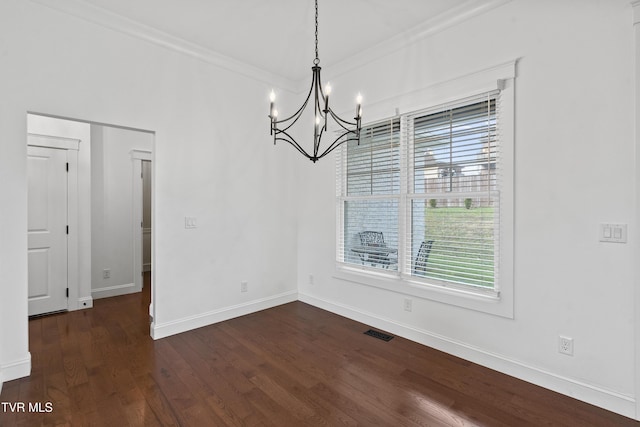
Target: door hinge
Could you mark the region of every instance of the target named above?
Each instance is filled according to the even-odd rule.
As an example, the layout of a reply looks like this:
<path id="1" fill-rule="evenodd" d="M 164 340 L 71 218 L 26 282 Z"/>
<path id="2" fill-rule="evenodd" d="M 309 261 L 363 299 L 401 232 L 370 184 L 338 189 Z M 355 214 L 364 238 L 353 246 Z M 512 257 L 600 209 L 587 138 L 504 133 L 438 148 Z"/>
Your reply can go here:
<path id="1" fill-rule="evenodd" d="M 68 299 L 69 295 L 69 288 L 66 288 L 66 296 Z"/>
<path id="2" fill-rule="evenodd" d="M 69 164 L 67 161 L 66 166 L 66 170 L 68 173 L 69 169 Z"/>
<path id="3" fill-rule="evenodd" d="M 69 227 L 67 224 L 66 229 L 66 233 L 68 236 L 69 232 Z"/>

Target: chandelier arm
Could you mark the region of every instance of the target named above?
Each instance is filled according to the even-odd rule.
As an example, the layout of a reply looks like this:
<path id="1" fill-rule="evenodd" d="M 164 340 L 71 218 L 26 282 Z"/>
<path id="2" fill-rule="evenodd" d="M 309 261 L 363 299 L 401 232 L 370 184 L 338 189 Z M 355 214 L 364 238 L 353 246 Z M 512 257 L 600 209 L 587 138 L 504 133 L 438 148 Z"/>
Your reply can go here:
<path id="1" fill-rule="evenodd" d="M 317 88 L 317 92 L 319 92 L 319 96 L 316 96 L 314 101 L 316 105 L 316 111 L 320 111 L 323 118 L 324 116 L 324 112 L 325 112 L 323 104 L 324 102 L 325 97 L 322 90 L 320 82 L 318 78 Z"/>
<path id="2" fill-rule="evenodd" d="M 320 148 L 320 143 L 322 136 L 322 135 L 324 132 L 324 126 L 317 126 L 319 129 L 318 137 L 316 142 L 314 145 L 314 157 L 317 157 L 318 152 Z"/>
<path id="3" fill-rule="evenodd" d="M 274 144 L 275 142 L 276 141 L 282 141 L 286 142 L 292 146 L 302 154 L 306 157 L 310 159 L 313 157 L 305 151 L 288 133 L 282 131 L 279 133 L 283 133 L 286 137 L 287 138 L 279 137 L 275 137 L 274 140 Z"/>
<path id="4" fill-rule="evenodd" d="M 358 126 L 358 122 L 351 122 L 340 117 L 330 109 L 329 108 L 329 112 L 334 121 L 343 129 L 347 131 L 351 131 L 352 130 L 346 127 L 348 126 Z"/>
<path id="5" fill-rule="evenodd" d="M 292 127 L 298 120 L 302 115 L 302 113 L 307 104 L 308 100 L 307 99 L 299 111 L 295 114 L 287 118 L 280 121 L 275 122 L 276 127 L 275 128 L 276 131 L 286 131 Z M 287 121 L 291 121 L 291 123 L 287 125 L 282 129 L 277 128 L 277 124 L 279 123 L 286 124 Z"/>
<path id="6" fill-rule="evenodd" d="M 311 156 L 303 149 L 297 144 L 293 143 L 287 139 L 281 138 L 277 138 L 278 141 L 282 141 L 286 142 L 307 158 L 312 159 L 312 156 Z"/>
<path id="7" fill-rule="evenodd" d="M 356 137 L 352 138 L 348 137 L 345 139 L 340 139 L 351 133 L 355 133 L 352 131 L 347 131 L 338 136 L 325 150 L 318 158 L 321 158 L 328 154 L 341 145 L 349 141 L 358 141 L 359 143 L 359 138 Z"/>
<path id="8" fill-rule="evenodd" d="M 329 109 L 329 113 L 331 113 L 331 117 L 336 121 L 336 123 L 340 124 L 344 123 L 345 125 L 352 126 L 356 126 L 358 125 L 357 118 L 353 119 L 357 121 L 351 122 L 348 120 L 346 120 L 339 116 L 335 113 L 333 111 L 330 107 Z"/>
<path id="9" fill-rule="evenodd" d="M 287 126 L 285 126 L 284 130 L 289 129 L 299 118 L 306 107 L 308 103 L 314 88 L 315 78 L 312 82 L 309 92 L 305 100 L 302 105 L 295 113 L 288 117 L 284 119 L 274 121 L 274 125 L 276 126 L 279 124 L 284 124 L 289 121 L 295 118 L 292 123 Z"/>
<path id="10" fill-rule="evenodd" d="M 316 108 L 324 114 L 322 114 L 323 118 L 327 116 L 327 111 L 330 111 L 328 104 L 329 103 L 325 104 L 329 110 L 325 110 L 324 106 L 320 103 L 325 102 L 326 98 L 324 93 L 320 75 L 321 71 L 321 67 L 315 65 L 313 68 L 314 73 L 313 74 L 313 79 L 316 84 L 317 90 L 320 96 L 316 96 L 315 103 L 316 101 Z"/>
<path id="11" fill-rule="evenodd" d="M 351 141 L 359 141 L 358 139 L 350 138 L 349 138 L 336 145 L 331 144 L 333 145 L 329 147 L 321 154 L 321 155 L 317 157 L 318 160 L 324 157 L 333 151 L 344 143 Z"/>

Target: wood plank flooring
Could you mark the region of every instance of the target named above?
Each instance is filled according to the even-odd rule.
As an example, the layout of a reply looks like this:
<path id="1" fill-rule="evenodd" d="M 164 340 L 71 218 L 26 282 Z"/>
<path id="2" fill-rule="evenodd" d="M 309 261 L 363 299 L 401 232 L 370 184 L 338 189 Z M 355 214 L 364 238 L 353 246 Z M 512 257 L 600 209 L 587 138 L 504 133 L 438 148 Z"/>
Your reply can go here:
<path id="1" fill-rule="evenodd" d="M 367 326 L 299 302 L 289 304 L 156 341 L 149 337 L 148 315 L 149 293 L 96 300 L 93 309 L 43 317 L 29 321 L 32 373 L 31 377 L 4 383 L 0 402 L 43 403 L 39 413 L 0 411 L 0 426 L 357 426 L 640 426 L 640 423 L 398 337 L 385 342 L 363 334 Z M 51 402 L 51 412 L 47 412 L 46 402 Z"/>

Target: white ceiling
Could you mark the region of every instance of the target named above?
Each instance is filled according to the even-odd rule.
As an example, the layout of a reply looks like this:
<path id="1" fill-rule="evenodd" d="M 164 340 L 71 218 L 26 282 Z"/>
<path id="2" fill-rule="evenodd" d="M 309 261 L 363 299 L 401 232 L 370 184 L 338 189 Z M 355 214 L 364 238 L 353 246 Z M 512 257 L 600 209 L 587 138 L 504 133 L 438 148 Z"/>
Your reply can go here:
<path id="1" fill-rule="evenodd" d="M 214 52 L 293 81 L 301 80 L 308 75 L 314 56 L 314 0 L 75 0 L 75 6 L 82 4 L 91 6 L 93 17 L 97 13 L 124 18 L 132 24 L 142 24 L 137 28 L 149 28 L 189 43 L 207 51 Z M 362 51 L 394 38 L 409 38 L 411 34 L 429 32 L 432 27 L 441 26 L 444 21 L 460 21 L 459 17 L 472 14 L 505 1 L 485 0 L 319 0 L 319 55 L 322 67 L 337 64 Z"/>

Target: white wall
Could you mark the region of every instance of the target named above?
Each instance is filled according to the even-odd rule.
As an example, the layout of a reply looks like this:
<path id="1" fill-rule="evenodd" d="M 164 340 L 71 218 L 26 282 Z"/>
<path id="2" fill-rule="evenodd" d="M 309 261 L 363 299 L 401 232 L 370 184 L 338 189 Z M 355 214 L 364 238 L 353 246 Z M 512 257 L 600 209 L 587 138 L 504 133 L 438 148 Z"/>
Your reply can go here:
<path id="1" fill-rule="evenodd" d="M 93 144 L 92 158 L 92 294 L 94 298 L 109 297 L 139 291 L 135 286 L 134 269 L 134 243 L 133 239 L 134 227 L 133 219 L 134 203 L 141 203 L 133 200 L 133 161 L 131 155 L 132 150 L 153 151 L 153 133 L 98 125 L 92 125 L 91 131 Z M 107 268 L 111 276 L 105 279 L 102 272 Z M 140 231 L 139 225 L 135 230 Z"/>
<path id="2" fill-rule="evenodd" d="M 0 280 L 0 325 L 13 325 L 0 335 L 0 364 L 4 381 L 28 374 L 30 367 L 27 324 L 26 171 L 26 111 L 31 111 L 71 118 L 155 131 L 153 217 L 154 318 L 153 331 L 156 338 L 208 323 L 296 299 L 296 273 L 294 179 L 290 151 L 274 149 L 268 134 L 268 85 L 181 54 L 27 1 L 7 0 L 0 2 L 0 146 Z M 198 229 L 185 230 L 184 216 L 197 217 Z M 240 293 L 240 281 L 248 281 L 250 292 Z"/>
<path id="3" fill-rule="evenodd" d="M 634 209 L 634 72 L 632 11 L 629 2 L 585 0 L 541 1 L 514 0 L 510 3 L 417 42 L 345 74 L 331 77 L 335 87 L 356 87 L 365 95 L 364 112 L 386 107 L 389 116 L 394 114 L 394 97 L 519 58 L 515 86 L 515 235 L 514 319 L 510 319 L 414 297 L 412 313 L 403 311 L 404 295 L 336 277 L 335 254 L 335 206 L 334 166 L 331 159 L 312 168 L 300 168 L 300 182 L 308 182 L 318 193 L 299 192 L 298 280 L 301 299 L 524 379 L 632 417 L 636 415 L 634 380 L 634 259 L 637 243 L 632 237 L 628 244 L 606 244 L 598 241 L 598 224 L 609 222 L 627 223 L 631 231 L 638 226 Z M 560 334 L 574 337 L 574 357 L 559 354 L 557 341 Z M 308 274 L 314 274 L 314 285 L 309 285 Z M 430 107 L 430 99 L 423 99 L 423 107 Z M 344 99 L 345 111 L 352 101 Z"/>

